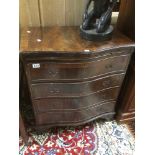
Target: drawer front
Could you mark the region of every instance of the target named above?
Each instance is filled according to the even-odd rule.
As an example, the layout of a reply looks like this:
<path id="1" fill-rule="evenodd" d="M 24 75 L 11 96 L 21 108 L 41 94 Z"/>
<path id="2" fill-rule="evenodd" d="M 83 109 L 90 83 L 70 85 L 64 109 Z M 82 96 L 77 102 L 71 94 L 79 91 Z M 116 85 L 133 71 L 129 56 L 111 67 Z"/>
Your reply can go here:
<path id="1" fill-rule="evenodd" d="M 119 92 L 120 87 L 115 87 L 117 88 L 113 88 L 109 89 L 96 93 L 95 94 L 82 97 L 76 97 L 68 98 L 70 97 L 54 98 L 43 99 L 37 100 L 33 100 L 33 102 L 36 113 L 43 112 L 47 112 L 55 110 L 72 110 L 72 109 L 76 110 L 81 109 L 85 109 L 93 105 L 96 105 L 102 102 L 104 102 L 110 100 L 116 100 Z"/>
<path id="2" fill-rule="evenodd" d="M 87 79 L 89 78 L 98 76 L 103 75 L 107 73 L 111 73 L 118 70 L 121 71 L 125 71 L 128 64 L 129 58 L 130 60 L 130 55 L 123 55 L 121 56 L 117 56 L 111 57 L 104 59 L 89 62 L 73 63 L 66 63 L 46 62 L 42 62 L 34 64 L 30 63 L 27 64 L 29 75 L 30 73 L 30 80 L 34 81 L 37 80 L 72 80 Z"/>
<path id="3" fill-rule="evenodd" d="M 114 74 L 116 75 L 109 76 L 102 78 L 96 80 L 83 82 L 71 83 L 47 83 L 33 84 L 31 85 L 32 95 L 33 99 L 46 98 L 56 96 L 60 97 L 64 96 L 71 96 L 69 97 L 76 96 L 83 96 L 94 93 L 96 92 L 110 87 L 119 86 L 121 85 L 124 75 L 125 74 Z"/>
<path id="4" fill-rule="evenodd" d="M 65 110 L 61 111 L 56 111 L 43 113 L 39 113 L 36 115 L 37 125 L 50 124 L 57 123 L 55 124 L 68 123 L 77 123 L 75 122 L 85 121 L 92 118 L 96 116 L 98 116 L 104 113 L 110 112 L 114 112 L 115 104 L 115 102 L 110 102 L 108 103 L 100 104 L 96 106 L 87 109 L 81 110 L 75 110 L 69 111 Z"/>

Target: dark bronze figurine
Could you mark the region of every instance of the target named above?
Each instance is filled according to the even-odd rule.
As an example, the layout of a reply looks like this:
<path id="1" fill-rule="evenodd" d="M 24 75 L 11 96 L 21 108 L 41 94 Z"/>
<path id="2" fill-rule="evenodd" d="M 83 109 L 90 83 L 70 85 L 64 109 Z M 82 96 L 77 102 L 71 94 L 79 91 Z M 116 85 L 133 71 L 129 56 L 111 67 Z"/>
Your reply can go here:
<path id="1" fill-rule="evenodd" d="M 111 17 L 113 8 L 117 1 L 118 0 L 112 0 L 112 3 L 110 3 L 110 0 L 89 0 L 89 1 L 86 7 L 85 13 L 84 13 L 82 25 L 80 26 L 81 34 L 82 37 L 89 40 L 95 40 L 106 39 L 111 38 L 112 33 L 113 29 L 114 28 L 110 25 L 111 21 Z M 89 7 L 92 2 L 94 2 L 92 10 L 88 12 L 89 8 Z"/>

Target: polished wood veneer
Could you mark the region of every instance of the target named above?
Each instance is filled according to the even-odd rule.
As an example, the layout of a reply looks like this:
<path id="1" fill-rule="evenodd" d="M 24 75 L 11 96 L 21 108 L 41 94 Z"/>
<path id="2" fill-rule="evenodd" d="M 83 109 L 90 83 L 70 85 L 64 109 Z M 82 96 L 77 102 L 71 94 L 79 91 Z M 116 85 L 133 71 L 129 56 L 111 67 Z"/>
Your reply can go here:
<path id="1" fill-rule="evenodd" d="M 126 37 L 116 30 L 115 31 L 112 40 L 101 42 L 93 42 L 84 40 L 80 38 L 78 27 L 52 27 L 50 28 L 44 28 L 41 30 L 37 28 L 31 28 L 31 33 L 28 34 L 25 29 L 22 30 L 20 48 L 20 55 L 26 76 L 31 100 L 35 117 L 36 129 L 54 126 L 79 125 L 101 117 L 105 119 L 114 119 L 116 105 L 119 104 L 117 101 L 128 66 L 130 61 L 131 55 L 134 50 L 134 44 Z M 41 40 L 41 42 L 37 42 L 38 36 Z"/>
<path id="2" fill-rule="evenodd" d="M 80 82 L 68 83 L 58 83 L 60 82 L 54 83 L 42 83 L 32 84 L 31 86 L 32 94 L 32 98 L 35 99 L 50 97 L 58 96 L 59 97 L 65 97 L 69 96 L 71 97 L 86 96 L 90 94 L 93 94 L 97 92 L 105 89 L 111 87 L 119 86 L 121 83 L 124 77 L 124 73 L 120 73 L 122 74 L 115 74 L 97 79 L 89 81 Z"/>
<path id="3" fill-rule="evenodd" d="M 74 110 L 67 110 L 57 111 L 42 113 L 37 114 L 37 124 L 40 125 L 47 124 L 45 125 L 52 124 L 50 125 L 60 124 L 64 125 L 70 123 L 68 124 L 75 123 L 82 123 L 91 119 L 94 119 L 92 118 L 103 114 L 103 112 L 105 113 L 112 112 L 114 111 L 115 103 L 116 102 L 110 102 L 108 103 L 102 103 L 95 105 L 97 106 L 90 107 L 86 109 Z"/>
<path id="4" fill-rule="evenodd" d="M 85 96 L 67 97 L 56 97 L 41 99 L 34 100 L 34 104 L 36 104 L 36 112 L 39 111 L 44 111 L 44 112 L 58 109 L 62 110 L 69 109 L 78 109 L 87 108 L 92 105 L 97 104 L 103 101 L 112 100 L 116 100 L 117 98 L 120 87 L 114 87 L 116 88 L 111 88 L 104 90 L 101 91 L 96 93 Z"/>
<path id="5" fill-rule="evenodd" d="M 79 27 L 73 26 L 56 26 L 52 27 L 43 27 L 41 30 L 39 27 L 35 27 L 25 28 L 21 29 L 20 44 L 20 52 L 29 53 L 34 52 L 32 53 L 37 52 L 46 53 L 46 51 L 54 52 L 61 53 L 66 53 L 64 52 L 71 53 L 75 53 L 77 54 L 83 52 L 83 54 L 88 52 L 84 50 L 88 50 L 91 52 L 96 52 L 104 50 L 102 49 L 107 49 L 127 45 L 131 45 L 132 43 L 130 39 L 118 31 L 115 31 L 113 36 L 111 40 L 109 41 L 101 41 L 95 42 L 87 41 L 81 38 L 79 34 L 80 34 Z M 37 39 L 41 39 L 41 42 L 38 42 Z M 31 33 L 27 33 L 28 30 Z"/>
<path id="6" fill-rule="evenodd" d="M 128 68 L 127 73 L 124 80 L 122 90 L 120 94 L 119 100 L 119 104 L 117 108 L 117 114 L 116 119 L 122 123 L 125 123 L 129 125 L 133 132 L 134 132 L 135 128 L 135 57 L 135 53 L 133 53 L 130 63 L 129 67 Z M 121 3 L 119 14 L 118 18 L 117 27 L 122 33 L 130 38 L 134 43 L 135 37 L 135 0 L 122 0 Z"/>
<path id="7" fill-rule="evenodd" d="M 60 63 L 49 62 L 43 63 L 45 62 L 36 62 L 39 63 L 41 67 L 38 69 L 33 69 L 32 65 L 34 65 L 32 63 L 28 64 L 28 67 L 31 80 L 33 81 L 37 79 L 38 80 L 43 80 L 41 79 L 47 80 L 51 80 L 49 79 L 56 80 L 62 79 L 64 80 L 69 79 L 67 80 L 78 79 L 87 79 L 93 77 L 99 76 L 104 74 L 113 72 L 117 70 L 125 71 L 127 66 L 127 63 L 125 62 L 129 62 L 130 56 L 131 55 L 123 55 L 119 56 L 113 56 L 108 58 L 96 60 L 97 61 L 83 62 L 76 63 L 70 62 L 71 63 L 65 62 L 67 63 L 58 62 Z M 119 62 L 121 63 L 116 63 Z"/>

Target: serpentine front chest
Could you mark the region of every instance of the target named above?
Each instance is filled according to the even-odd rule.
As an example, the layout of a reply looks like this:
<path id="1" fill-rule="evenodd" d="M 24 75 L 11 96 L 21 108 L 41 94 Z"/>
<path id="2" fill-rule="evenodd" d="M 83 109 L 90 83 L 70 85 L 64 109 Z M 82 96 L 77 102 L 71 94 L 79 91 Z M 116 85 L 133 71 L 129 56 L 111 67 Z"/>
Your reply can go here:
<path id="1" fill-rule="evenodd" d="M 117 31 L 114 32 L 112 40 L 100 42 L 93 42 L 80 39 L 78 27 L 52 27 L 50 28 L 45 28 L 40 30 L 39 28 L 23 29 L 21 33 L 20 50 L 20 55 L 27 81 L 30 97 L 32 104 L 34 113 L 36 126 L 39 128 L 54 126 L 79 125 L 91 121 L 100 117 L 107 119 L 112 119 L 115 115 L 115 109 L 118 104 L 117 99 L 121 90 L 122 83 L 125 76 L 132 53 L 134 50 L 134 44 L 126 37 Z"/>

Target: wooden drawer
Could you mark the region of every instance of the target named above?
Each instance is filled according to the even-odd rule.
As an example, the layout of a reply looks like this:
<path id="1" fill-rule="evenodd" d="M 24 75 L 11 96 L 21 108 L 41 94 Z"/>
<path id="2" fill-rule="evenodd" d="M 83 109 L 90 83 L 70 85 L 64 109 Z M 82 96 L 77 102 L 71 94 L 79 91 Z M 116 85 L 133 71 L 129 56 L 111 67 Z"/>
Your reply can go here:
<path id="1" fill-rule="evenodd" d="M 62 97 L 56 98 L 56 97 L 44 99 L 37 100 L 33 100 L 33 102 L 35 109 L 36 113 L 39 112 L 46 112 L 50 111 L 55 110 L 76 109 L 88 108 L 89 106 L 96 105 L 102 102 L 109 100 L 116 100 L 119 92 L 120 87 L 114 87 L 116 88 L 112 88 L 96 93 L 95 93 L 91 95 L 80 97 Z"/>
<path id="2" fill-rule="evenodd" d="M 33 84 L 31 85 L 32 97 L 33 99 L 46 98 L 56 96 L 60 97 L 65 96 L 71 96 L 69 97 L 76 96 L 83 96 L 94 93 L 96 92 L 110 87 L 119 86 L 121 85 L 124 75 L 124 73 L 120 74 L 117 74 L 109 76 L 102 78 L 96 80 L 83 82 L 69 83 L 45 83 Z"/>
<path id="3" fill-rule="evenodd" d="M 130 55 L 123 55 L 119 56 L 115 56 L 102 59 L 94 61 L 87 62 L 71 63 L 66 63 L 58 62 L 60 63 L 52 62 L 36 62 L 36 64 L 29 63 L 27 64 L 28 70 L 30 76 L 30 80 L 34 81 L 39 80 L 81 80 L 99 76 L 109 73 L 112 73 L 118 71 L 125 71 L 129 61 L 130 57 Z M 35 67 L 33 66 L 36 65 Z"/>
<path id="4" fill-rule="evenodd" d="M 110 102 L 108 103 L 102 103 L 93 107 L 87 108 L 89 109 L 79 110 L 70 110 L 56 111 L 43 113 L 39 113 L 36 115 L 37 125 L 51 124 L 56 123 L 56 124 L 67 123 L 76 123 L 81 121 L 85 121 L 92 118 L 100 115 L 107 112 L 113 112 L 115 107 L 115 102 Z"/>

